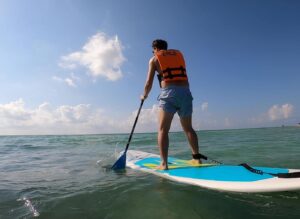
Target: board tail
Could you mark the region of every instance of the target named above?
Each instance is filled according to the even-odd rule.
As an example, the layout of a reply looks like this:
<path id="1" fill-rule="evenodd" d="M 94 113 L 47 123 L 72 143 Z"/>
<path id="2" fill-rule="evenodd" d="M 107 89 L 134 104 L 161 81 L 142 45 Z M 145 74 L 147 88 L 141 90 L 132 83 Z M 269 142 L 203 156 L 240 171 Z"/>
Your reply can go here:
<path id="1" fill-rule="evenodd" d="M 242 166 L 251 172 L 257 174 L 261 175 L 266 174 L 272 175 L 272 176 L 280 178 L 300 178 L 300 172 L 284 173 L 270 173 L 262 171 L 263 170 L 256 169 L 252 167 L 245 163 L 243 163 L 239 165 Z"/>

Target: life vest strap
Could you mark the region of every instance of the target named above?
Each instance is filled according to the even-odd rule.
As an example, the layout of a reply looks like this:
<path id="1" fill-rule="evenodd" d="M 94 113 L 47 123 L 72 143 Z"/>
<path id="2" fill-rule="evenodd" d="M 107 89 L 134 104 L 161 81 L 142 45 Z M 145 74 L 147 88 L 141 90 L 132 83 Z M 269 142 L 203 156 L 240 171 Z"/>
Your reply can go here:
<path id="1" fill-rule="evenodd" d="M 167 69 L 163 70 L 162 75 L 163 73 L 163 79 L 173 79 L 175 77 L 185 77 L 185 78 L 187 77 L 186 73 L 186 69 L 182 66 L 181 66 L 177 68 L 165 68 Z M 173 74 L 173 71 L 181 71 L 181 73 L 179 74 Z"/>

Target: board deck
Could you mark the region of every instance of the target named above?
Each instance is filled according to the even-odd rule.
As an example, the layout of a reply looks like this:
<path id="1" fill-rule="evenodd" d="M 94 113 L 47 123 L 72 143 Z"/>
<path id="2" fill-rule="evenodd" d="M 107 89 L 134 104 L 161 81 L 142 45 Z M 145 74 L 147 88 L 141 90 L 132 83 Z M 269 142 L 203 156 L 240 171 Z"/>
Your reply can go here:
<path id="1" fill-rule="evenodd" d="M 235 192 L 276 192 L 283 191 L 300 190 L 300 178 L 281 178 L 275 177 L 269 174 L 262 174 L 262 175 L 253 173 L 241 166 L 235 165 L 200 164 L 195 164 L 187 160 L 178 159 L 171 157 L 168 158 L 168 162 L 169 170 L 157 170 L 156 168 L 160 163 L 160 158 L 158 155 L 140 151 L 130 150 L 127 153 L 126 163 L 128 167 L 157 175 L 171 180 L 215 190 Z M 257 169 L 270 173 L 282 173 L 299 172 L 300 170 L 295 170 L 283 168 L 255 167 Z"/>

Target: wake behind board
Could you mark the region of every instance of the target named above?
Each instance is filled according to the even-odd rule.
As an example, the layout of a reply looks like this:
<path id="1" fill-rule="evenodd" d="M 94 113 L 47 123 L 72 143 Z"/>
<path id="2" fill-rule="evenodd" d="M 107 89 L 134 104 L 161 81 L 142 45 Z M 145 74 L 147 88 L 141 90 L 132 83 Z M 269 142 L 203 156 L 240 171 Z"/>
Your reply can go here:
<path id="1" fill-rule="evenodd" d="M 296 170 L 281 168 L 259 167 L 254 167 L 257 169 L 271 174 L 257 174 L 248 170 L 242 166 L 206 164 L 193 164 L 187 160 L 183 160 L 170 157 L 168 158 L 169 170 L 159 170 L 155 169 L 160 163 L 160 159 L 159 155 L 149 153 L 140 151 L 128 150 L 127 152 L 126 165 L 131 168 L 154 174 L 164 178 L 183 183 L 199 186 L 205 188 L 222 191 L 256 193 L 257 192 L 274 192 L 285 191 L 300 190 L 300 178 L 280 178 L 272 176 L 272 174 L 300 172 L 300 170 Z"/>

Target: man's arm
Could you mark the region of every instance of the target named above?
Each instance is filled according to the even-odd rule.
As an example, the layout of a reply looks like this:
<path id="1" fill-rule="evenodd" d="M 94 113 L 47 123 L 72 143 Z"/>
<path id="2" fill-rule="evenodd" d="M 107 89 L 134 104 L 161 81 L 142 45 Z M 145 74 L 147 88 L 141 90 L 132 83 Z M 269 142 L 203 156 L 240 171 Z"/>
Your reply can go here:
<path id="1" fill-rule="evenodd" d="M 148 71 L 147 78 L 144 89 L 144 92 L 142 96 L 141 94 L 141 99 L 144 100 L 148 97 L 148 95 L 150 92 L 153 84 L 153 80 L 155 75 L 156 68 L 155 63 L 155 57 L 154 57 L 150 59 L 149 63 L 149 67 Z"/>

